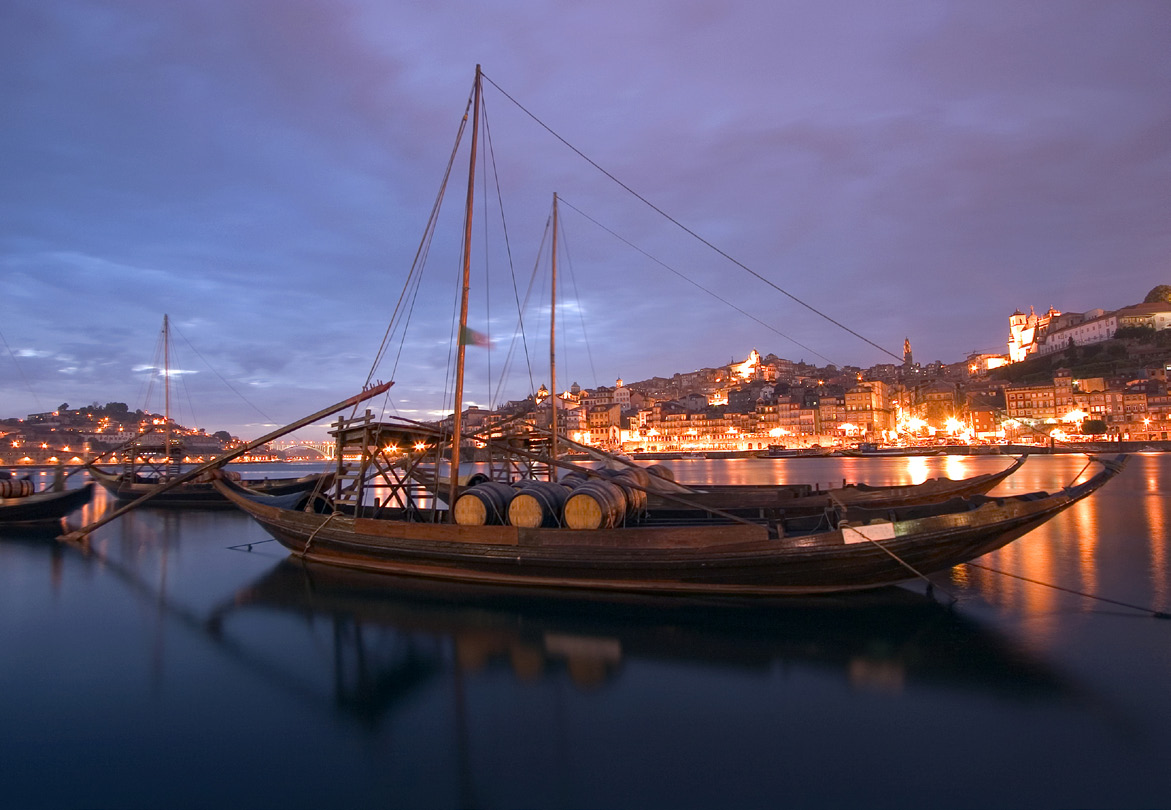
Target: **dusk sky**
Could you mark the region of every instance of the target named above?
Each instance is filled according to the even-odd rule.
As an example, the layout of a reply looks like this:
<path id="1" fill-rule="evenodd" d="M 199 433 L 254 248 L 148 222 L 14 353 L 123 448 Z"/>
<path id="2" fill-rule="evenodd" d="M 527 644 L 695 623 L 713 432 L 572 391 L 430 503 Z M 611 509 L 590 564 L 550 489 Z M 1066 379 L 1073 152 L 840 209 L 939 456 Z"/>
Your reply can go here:
<path id="1" fill-rule="evenodd" d="M 970 351 L 1004 352 L 1013 309 L 1108 310 L 1139 302 L 1153 286 L 1171 282 L 1171 2 L 784 2 L 780 0 L 466 3 L 339 0 L 203 0 L 191 3 L 5 0 L 0 13 L 0 418 L 112 400 L 159 411 L 162 400 L 145 401 L 163 314 L 175 324 L 177 420 L 250 439 L 356 393 L 366 380 L 417 251 L 467 104 L 477 62 L 483 69 L 492 161 L 480 161 L 475 247 L 500 243 L 502 205 L 509 241 L 474 264 L 471 327 L 490 336 L 492 348 L 470 347 L 466 402 L 493 406 L 548 382 L 548 220 L 554 191 L 562 197 L 557 385 L 607 385 L 742 360 L 752 348 L 796 361 L 866 366 L 893 360 L 909 337 L 917 362 L 962 360 Z M 396 337 L 373 378 L 396 381 L 386 412 L 431 419 L 450 404 L 449 360 L 468 161 L 464 136 L 401 350 Z M 524 316 L 531 376 L 512 335 L 534 267 L 539 276 Z"/>

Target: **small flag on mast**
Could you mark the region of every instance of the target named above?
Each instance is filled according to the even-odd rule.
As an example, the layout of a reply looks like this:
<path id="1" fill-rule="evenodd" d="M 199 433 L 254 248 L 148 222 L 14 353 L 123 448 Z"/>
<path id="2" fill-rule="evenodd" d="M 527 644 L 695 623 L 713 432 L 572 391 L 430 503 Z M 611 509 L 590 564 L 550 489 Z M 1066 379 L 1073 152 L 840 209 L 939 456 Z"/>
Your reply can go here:
<path id="1" fill-rule="evenodd" d="M 490 347 L 490 340 L 487 335 L 464 326 L 462 329 L 460 340 L 460 345 L 467 345 L 483 347 Z"/>

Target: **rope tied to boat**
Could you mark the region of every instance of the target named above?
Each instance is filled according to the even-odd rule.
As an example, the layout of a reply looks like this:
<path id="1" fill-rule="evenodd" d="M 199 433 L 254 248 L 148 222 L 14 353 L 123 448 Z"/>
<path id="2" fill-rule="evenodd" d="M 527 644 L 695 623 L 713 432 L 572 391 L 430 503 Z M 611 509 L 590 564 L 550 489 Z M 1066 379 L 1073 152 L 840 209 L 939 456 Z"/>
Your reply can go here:
<path id="1" fill-rule="evenodd" d="M 313 541 L 317 535 L 332 519 L 341 513 L 336 511 L 330 514 L 310 535 L 301 551 L 302 556 L 303 555 L 307 554 Z"/>
<path id="2" fill-rule="evenodd" d="M 876 546 L 917 577 L 925 582 L 929 593 L 937 587 L 950 598 L 952 604 L 958 603 L 958 598 L 946 588 L 936 585 L 932 580 L 879 541 L 867 535 L 848 523 L 839 520 L 838 527 L 841 531 L 849 530 Z M 830 499 L 842 510 L 842 514 L 846 514 L 846 507 L 832 492 L 828 492 Z"/>
<path id="3" fill-rule="evenodd" d="M 1143 606 L 1136 605 L 1061 586 L 1056 585 L 973 562 L 967 562 L 966 565 L 1013 578 L 1094 600 L 1112 604 L 1150 614 L 1152 618 L 1165 619 L 1171 619 L 1171 613 Z"/>

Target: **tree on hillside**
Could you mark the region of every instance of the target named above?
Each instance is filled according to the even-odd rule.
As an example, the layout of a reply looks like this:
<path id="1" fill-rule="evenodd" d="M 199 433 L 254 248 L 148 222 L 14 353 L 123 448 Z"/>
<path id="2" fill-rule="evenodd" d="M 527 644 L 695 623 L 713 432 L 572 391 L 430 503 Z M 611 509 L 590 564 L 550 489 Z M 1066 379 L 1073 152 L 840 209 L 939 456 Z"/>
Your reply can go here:
<path id="1" fill-rule="evenodd" d="M 1143 302 L 1144 303 L 1171 303 L 1171 285 L 1162 284 L 1155 287 L 1148 293 Z"/>
<path id="2" fill-rule="evenodd" d="M 1108 428 L 1107 423 L 1099 419 L 1087 419 L 1082 422 L 1080 430 L 1084 435 L 1094 435 L 1105 434 Z"/>

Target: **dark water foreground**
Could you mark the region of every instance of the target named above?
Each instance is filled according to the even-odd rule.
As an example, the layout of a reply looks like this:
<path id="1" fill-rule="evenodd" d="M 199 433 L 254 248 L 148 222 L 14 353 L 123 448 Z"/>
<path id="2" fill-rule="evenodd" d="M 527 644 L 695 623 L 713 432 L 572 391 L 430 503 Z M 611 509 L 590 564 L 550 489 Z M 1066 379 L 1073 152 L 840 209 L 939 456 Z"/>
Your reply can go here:
<path id="1" fill-rule="evenodd" d="M 497 592 L 460 592 L 300 566 L 248 519 L 234 512 L 167 512 L 141 509 L 96 532 L 90 557 L 41 537 L 0 537 L 0 807 L 111 807 L 1169 807 L 1171 800 L 1171 622 L 967 565 L 937 579 L 936 600 L 925 599 L 921 584 L 863 595 L 754 605 L 699 601 L 655 606 L 538 601 Z M 1138 455 L 1119 479 L 1060 518 L 979 562 L 985 566 L 1142 606 L 1171 611 L 1169 508 L 1171 455 Z M 1000 468 L 1005 458 L 675 461 L 680 480 L 904 482 L 937 475 L 961 477 Z M 1057 488 L 1079 473 L 1085 459 L 1053 455 L 1031 459 L 999 492 Z"/>

